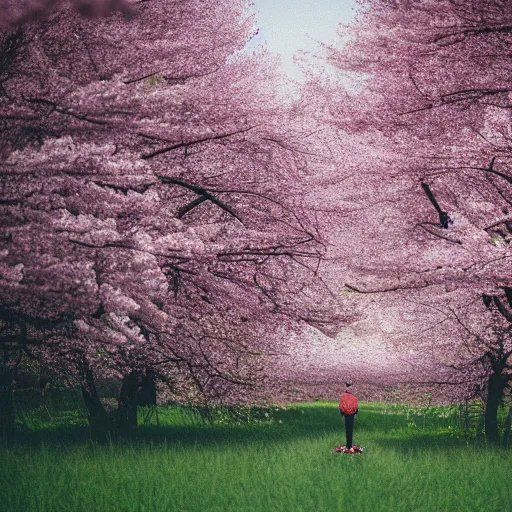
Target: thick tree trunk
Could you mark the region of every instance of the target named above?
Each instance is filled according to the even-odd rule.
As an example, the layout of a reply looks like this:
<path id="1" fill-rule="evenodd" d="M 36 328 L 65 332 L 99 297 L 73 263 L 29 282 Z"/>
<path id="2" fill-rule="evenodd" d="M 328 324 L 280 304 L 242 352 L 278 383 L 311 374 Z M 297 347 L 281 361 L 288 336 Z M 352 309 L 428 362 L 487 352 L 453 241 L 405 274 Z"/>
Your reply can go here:
<path id="1" fill-rule="evenodd" d="M 91 436 L 93 440 L 102 443 L 104 443 L 108 441 L 111 435 L 111 423 L 108 415 L 99 398 L 93 376 L 92 371 L 87 366 L 84 370 L 84 381 L 82 387 L 82 395 L 87 412 L 88 419 L 91 431 Z"/>
<path id="2" fill-rule="evenodd" d="M 485 434 L 487 441 L 495 443 L 499 440 L 498 421 L 498 410 L 501 400 L 502 400 L 505 387 L 505 382 L 501 372 L 496 369 L 489 378 L 487 399 L 485 409 Z"/>
<path id="3" fill-rule="evenodd" d="M 116 424 L 118 432 L 123 435 L 132 433 L 137 428 L 137 396 L 139 388 L 140 376 L 138 372 L 131 372 L 123 378 L 122 385 L 119 397 L 117 414 L 116 419 Z"/>
<path id="4" fill-rule="evenodd" d="M 14 371 L 5 364 L 0 367 L 0 439 L 9 439 L 14 435 L 15 427 L 15 416 L 14 397 L 13 393 L 14 387 Z"/>
<path id="5" fill-rule="evenodd" d="M 148 370 L 145 375 L 141 379 L 140 384 L 140 388 L 138 393 L 137 404 L 141 406 L 156 406 L 157 393 L 155 375 L 152 371 Z"/>

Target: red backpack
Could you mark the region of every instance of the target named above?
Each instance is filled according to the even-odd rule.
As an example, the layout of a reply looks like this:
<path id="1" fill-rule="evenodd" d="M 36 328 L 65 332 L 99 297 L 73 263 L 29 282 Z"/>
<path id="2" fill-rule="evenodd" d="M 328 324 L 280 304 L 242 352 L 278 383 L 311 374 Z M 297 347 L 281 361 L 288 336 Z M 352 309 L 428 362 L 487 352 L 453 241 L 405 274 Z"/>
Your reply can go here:
<path id="1" fill-rule="evenodd" d="M 342 414 L 347 415 L 356 413 L 358 409 L 358 400 L 351 392 L 346 392 L 341 396 L 339 404 L 339 408 Z"/>

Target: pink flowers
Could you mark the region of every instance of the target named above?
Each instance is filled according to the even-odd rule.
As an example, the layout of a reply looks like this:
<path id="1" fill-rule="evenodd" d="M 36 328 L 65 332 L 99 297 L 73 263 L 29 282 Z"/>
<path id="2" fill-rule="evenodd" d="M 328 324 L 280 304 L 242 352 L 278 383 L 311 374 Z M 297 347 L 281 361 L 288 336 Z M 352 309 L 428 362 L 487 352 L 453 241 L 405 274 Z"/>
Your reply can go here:
<path id="1" fill-rule="evenodd" d="M 347 446 L 338 446 L 333 449 L 333 453 L 345 453 L 349 454 L 362 453 L 364 452 L 364 448 L 360 446 L 356 445 L 354 445 L 350 448 L 345 447 Z"/>

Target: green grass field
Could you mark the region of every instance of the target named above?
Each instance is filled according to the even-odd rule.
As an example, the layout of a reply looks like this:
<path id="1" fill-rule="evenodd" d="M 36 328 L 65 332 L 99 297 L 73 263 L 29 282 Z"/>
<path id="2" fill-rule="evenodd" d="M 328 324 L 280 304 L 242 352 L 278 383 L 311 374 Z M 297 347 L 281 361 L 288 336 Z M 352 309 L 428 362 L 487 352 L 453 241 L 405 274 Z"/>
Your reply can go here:
<path id="1" fill-rule="evenodd" d="M 335 403 L 315 402 L 271 411 L 269 419 L 260 412 L 258 420 L 231 422 L 204 423 L 196 414 L 181 408 L 160 408 L 160 426 L 141 427 L 133 439 L 116 441 L 104 447 L 88 442 L 87 428 L 81 425 L 40 428 L 26 432 L 16 443 L 0 447 L 0 510 L 5 512 L 96 511 L 348 511 L 512 511 L 512 451 L 491 446 L 458 432 L 452 409 L 432 408 L 427 416 L 419 416 L 413 409 L 399 408 L 389 411 L 384 404 L 362 403 L 356 420 L 354 442 L 366 447 L 363 455 L 332 454 L 333 447 L 344 443 L 343 421 Z"/>

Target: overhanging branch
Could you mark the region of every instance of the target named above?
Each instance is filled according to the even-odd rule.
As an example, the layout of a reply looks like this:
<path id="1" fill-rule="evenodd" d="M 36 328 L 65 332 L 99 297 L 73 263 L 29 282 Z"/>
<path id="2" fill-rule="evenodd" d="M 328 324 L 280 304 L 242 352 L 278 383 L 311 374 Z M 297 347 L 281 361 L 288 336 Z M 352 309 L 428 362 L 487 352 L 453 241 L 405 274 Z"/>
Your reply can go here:
<path id="1" fill-rule="evenodd" d="M 347 283 L 345 283 L 345 287 L 349 290 L 357 293 L 364 294 L 369 294 L 384 293 L 400 291 L 411 290 L 425 288 L 434 284 L 426 281 L 425 282 L 416 284 L 409 285 L 405 285 L 401 286 L 399 285 L 388 288 L 374 289 L 363 289 Z"/>
<path id="2" fill-rule="evenodd" d="M 189 141 L 183 141 L 154 151 L 150 153 L 142 154 L 141 158 L 145 159 L 149 159 L 154 157 L 171 151 L 176 149 L 183 148 L 187 148 L 193 145 L 199 144 L 212 141 L 228 138 L 235 135 L 245 133 L 252 129 L 258 125 L 248 127 L 248 128 L 226 133 L 202 138 L 200 139 Z"/>

